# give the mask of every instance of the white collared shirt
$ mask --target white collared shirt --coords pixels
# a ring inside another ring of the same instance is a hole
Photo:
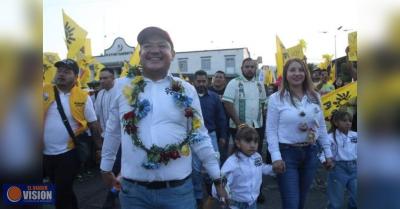
[[[306,123],[308,127],[316,128],[316,139],[323,148],[325,153],[325,157],[332,157],[326,126],[323,113],[321,106],[312,102],[306,94],[299,102],[296,98],[293,98],[296,103],[297,107],[293,106],[291,102],[289,93],[286,91],[281,101],[280,91],[273,93],[269,98],[267,112],[266,133],[268,144],[268,149],[271,154],[272,161],[281,160],[281,154],[279,148],[279,143],[291,144],[305,142],[307,141],[307,131],[301,131],[299,127],[301,123]],[[300,116],[301,112],[304,112],[305,116]]]
[[[349,161],[356,160],[357,158],[357,139],[358,137],[357,132],[349,131],[347,135],[343,133],[338,130],[336,130],[336,141],[334,140],[333,133],[329,134],[329,138],[333,155],[335,161]]]
[[[241,96],[239,90],[239,83],[242,82],[244,90],[245,108],[245,123],[252,127],[257,128],[262,127],[263,123],[262,113],[260,109],[260,101],[265,103],[266,95],[264,85],[260,82],[255,80],[255,78],[249,81],[242,76],[233,79],[227,84],[222,100],[233,103],[236,113],[239,118],[239,100]],[[230,128],[236,128],[236,125],[231,118],[229,124]],[[261,94],[258,86],[259,84],[261,87]]]
[[[106,123],[108,119],[109,115],[109,111],[111,107],[111,103],[115,95],[114,92],[114,88],[108,89],[110,90],[103,89],[99,92],[95,101],[94,104],[96,115],[100,123],[101,129],[102,127],[102,137],[104,137],[105,127],[106,129]]]
[[[49,107],[45,117],[44,134],[44,147],[43,154],[50,155],[56,155],[64,153],[70,150],[68,147],[70,137],[57,108],[57,104],[55,100]],[[60,100],[64,110],[66,116],[72,129],[72,130],[76,130],[79,125],[72,116],[69,101],[71,93],[64,93],[61,91],[59,91]],[[97,120],[95,112],[91,98],[88,95],[85,105],[85,109],[84,114],[87,122],[93,122]]]
[[[226,176],[227,180],[227,184],[229,188],[230,198],[236,201],[241,202],[245,202],[249,204],[253,204],[258,198],[262,181],[262,175],[274,175],[271,165],[263,163],[261,155],[257,152],[249,157],[240,152],[236,154],[232,154],[225,162],[220,171]],[[213,194],[215,197],[216,193],[215,186],[213,186]]]
[[[183,179],[192,173],[192,155],[182,156],[175,160],[170,160],[167,165],[162,164],[158,169],[145,169],[141,164],[147,160],[147,153],[140,148],[134,145],[130,135],[126,134],[124,131],[121,119],[124,114],[132,110],[132,108],[123,94],[123,89],[126,85],[130,85],[131,79],[125,79],[120,81],[114,101],[112,103],[106,127],[102,152],[102,158],[100,168],[105,171],[111,171],[113,166],[120,143],[122,143],[122,156],[121,175],[125,178],[141,181],[162,181]],[[138,135],[145,147],[150,148],[153,144],[164,147],[168,144],[181,142],[187,136],[187,119],[184,115],[183,109],[176,104],[172,96],[166,93],[166,88],[170,87],[171,79],[180,81],[185,89],[187,95],[193,99],[192,106],[197,112],[201,113],[200,103],[195,88],[184,80],[167,75],[164,79],[155,81],[145,78],[146,85],[143,92],[139,96],[140,100],[147,99],[150,103],[151,109],[147,116],[140,120],[138,127]],[[205,139],[197,143],[191,145],[191,152],[194,151],[200,159],[212,178],[216,179],[220,177],[220,170],[216,153],[213,149],[208,133],[201,116],[201,126],[198,131]]]

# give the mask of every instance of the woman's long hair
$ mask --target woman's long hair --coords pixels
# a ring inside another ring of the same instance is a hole
[[[287,92],[288,90],[290,97],[291,103],[295,106],[296,106],[294,101],[293,98],[292,90],[290,88],[289,83],[287,79],[287,71],[289,70],[289,66],[293,63],[296,62],[300,64],[305,74],[305,78],[302,85],[304,93],[310,98],[312,102],[320,105],[318,94],[314,89],[314,86],[311,78],[310,73],[306,65],[303,60],[296,58],[292,58],[294,59],[289,59],[285,64],[283,69],[282,84],[280,89],[280,93],[281,101],[283,98],[286,90]]]

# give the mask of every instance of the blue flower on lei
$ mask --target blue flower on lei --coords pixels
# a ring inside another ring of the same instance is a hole
[[[146,99],[143,100],[138,102],[138,104],[136,110],[136,114],[139,120],[147,116],[147,114],[151,111],[151,107],[150,102]]]
[[[170,89],[166,89],[167,93],[172,95],[176,104],[180,106],[185,108],[190,107],[193,101],[194,100],[190,97],[189,97],[183,93],[179,92],[173,91]]]

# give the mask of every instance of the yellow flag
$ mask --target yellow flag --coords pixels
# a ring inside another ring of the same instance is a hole
[[[349,102],[349,100],[357,96],[357,82],[352,82],[343,87],[337,89],[322,96],[322,105],[324,113],[325,119],[327,120],[330,118],[333,111],[345,105]]]
[[[322,54],[323,62],[322,62],[317,66],[322,70],[326,70],[331,62],[333,55],[328,54],[324,54],[323,56]]]
[[[348,55],[349,61],[357,61],[357,32],[353,32],[348,34],[348,38],[349,50]]]
[[[105,67],[102,63],[98,62],[95,58],[92,64],[94,69],[94,80],[98,81],[99,80],[100,72],[104,67],[105,69]]]
[[[271,70],[270,69],[266,69],[264,73],[264,83],[265,85],[269,85],[273,83],[273,74]]]
[[[131,66],[139,66],[140,62],[140,57],[139,53],[140,49],[140,45],[138,43],[130,59],[129,64]]]
[[[287,51],[282,42],[278,36],[276,36],[276,55],[277,73],[277,77],[278,77],[282,76],[283,72],[283,68],[284,64],[288,57]]]
[[[296,44],[298,45],[288,48],[287,51],[290,59],[291,58],[296,58],[303,59],[304,57],[303,46],[300,44]]]
[[[86,31],[81,27],[64,12],[64,9],[63,12],[63,18],[65,34],[65,39],[68,51],[68,57],[75,56],[81,48],[82,47],[84,46],[86,41],[87,31]]]
[[[122,71],[120,75],[120,77],[126,77],[128,74],[130,66],[128,62],[124,61],[123,68],[122,66]]]
[[[51,84],[53,80],[56,73],[56,69],[54,65],[56,62],[60,60],[60,59],[57,53],[47,52],[46,51],[43,55],[43,70],[44,68],[43,82],[46,84]]]
[[[91,41],[92,40],[88,38],[85,40],[85,44],[84,47],[81,48],[81,52],[85,55],[88,56],[92,56]]]
[[[336,66],[333,62],[331,66],[330,77],[330,78],[328,82],[326,83],[333,84],[336,79]]]
[[[88,88],[87,82],[88,84],[89,80],[90,82],[91,72],[89,67],[87,67],[79,69],[81,70],[79,77],[79,83],[81,88]]]

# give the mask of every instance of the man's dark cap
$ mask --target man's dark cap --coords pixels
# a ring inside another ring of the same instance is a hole
[[[79,73],[79,68],[77,62],[72,59],[66,59],[59,61],[54,64],[54,66],[58,68],[60,67],[64,67],[73,71],[75,75],[78,75]]]
[[[148,27],[143,29],[138,35],[137,38],[137,42],[141,45],[147,41],[147,39],[153,36],[158,36],[164,39],[170,43],[172,50],[174,49],[173,43],[168,33],[164,30],[158,27],[155,27],[151,26],[153,27]]]

